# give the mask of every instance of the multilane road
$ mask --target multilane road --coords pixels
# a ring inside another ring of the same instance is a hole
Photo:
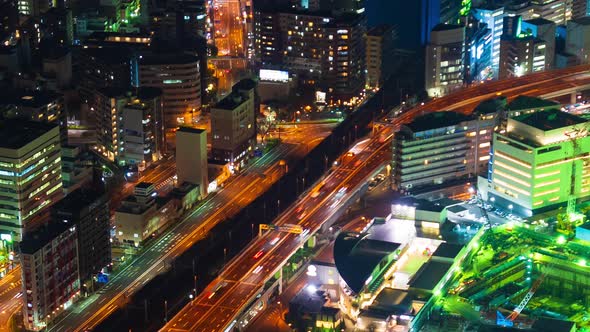
[[[313,232],[332,216],[335,211],[343,206],[347,191],[358,186],[390,159],[389,150],[393,131],[402,124],[410,121],[417,116],[430,112],[445,110],[455,110],[469,113],[482,101],[498,96],[503,96],[511,99],[519,95],[540,96],[577,87],[590,85],[590,66],[586,65],[565,69],[539,73],[503,81],[490,82],[470,87],[446,97],[437,99],[409,110],[397,117],[390,126],[386,127],[372,139],[369,144],[348,163],[337,168],[324,180],[323,195],[316,196],[309,194],[279,217],[275,224],[297,224]],[[304,240],[300,235],[286,234],[268,234],[257,239],[226,267],[219,276],[196,299],[186,306],[161,329],[166,332],[185,331],[222,331],[233,324],[239,314],[276,270],[280,268]]]

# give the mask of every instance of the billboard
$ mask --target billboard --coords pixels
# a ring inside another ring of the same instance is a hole
[[[259,76],[261,81],[282,82],[288,82],[289,78],[289,73],[286,71],[274,70],[264,69],[260,69]]]

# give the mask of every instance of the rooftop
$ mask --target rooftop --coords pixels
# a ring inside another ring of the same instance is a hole
[[[62,233],[66,232],[72,225],[72,223],[53,220],[50,220],[47,225],[43,225],[34,231],[25,233],[22,240],[19,244],[21,253],[28,254],[33,254],[41,249]]]
[[[517,121],[541,130],[547,131],[580,124],[588,122],[587,120],[575,115],[570,114],[559,110],[551,109],[552,110],[541,111],[522,115],[512,118]]]
[[[363,234],[344,232],[337,237],[334,246],[334,260],[339,273],[351,290],[358,294],[363,289],[365,282],[374,270],[384,258],[393,253],[400,247],[399,243],[388,242],[379,240],[367,239],[367,234]]]
[[[552,331],[568,332],[574,330],[575,326],[574,322],[556,319],[541,317],[533,323],[532,327],[534,331],[543,332],[554,332]]]
[[[0,122],[0,148],[13,149],[20,149],[53,129],[59,127],[55,124],[54,124],[24,120],[14,120],[7,120]]]
[[[393,314],[401,315],[402,314],[410,314],[412,310],[412,304],[413,296],[406,290],[395,289],[387,287],[381,290],[371,305],[369,309],[376,310],[383,310]]]
[[[235,91],[239,91],[250,90],[255,88],[257,84],[254,80],[249,78],[245,78],[233,85],[232,90]]]
[[[392,31],[392,26],[384,24],[382,24],[368,30],[367,33],[368,36],[382,36],[386,34],[387,33],[391,33]]]
[[[421,199],[410,196],[404,196],[394,201],[394,205],[412,206],[419,210],[435,212],[442,212],[447,205],[434,203],[425,199]]]
[[[423,115],[414,119],[414,121],[406,125],[412,132],[418,132],[451,126],[456,125],[464,121],[472,120],[472,117],[461,114],[456,112],[450,111],[444,111],[442,112],[435,112]]]
[[[453,244],[446,242],[442,242],[438,247],[433,253],[432,256],[434,257],[438,257],[449,258],[454,259],[464,247],[465,246],[457,244]]]
[[[451,267],[452,263],[430,260],[421,267],[415,275],[414,275],[409,283],[410,287],[415,289],[426,290],[430,292],[433,291],[436,286]]]
[[[197,63],[199,62],[199,58],[193,55],[185,53],[166,53],[162,54],[149,54],[141,56],[139,63],[141,65],[155,65],[184,64]]]
[[[530,24],[540,26],[538,25],[555,24],[554,22],[541,17],[538,18],[527,20],[525,22]]]
[[[242,94],[234,90],[224,98],[214,105],[213,109],[235,110],[234,109],[243,103],[247,100]]]
[[[8,89],[10,90],[0,91],[0,105],[12,104],[20,106],[25,107],[37,108],[45,106],[50,103],[54,102],[59,99],[63,98],[63,95],[55,92],[46,90],[42,91],[34,90],[36,91],[28,91],[21,89]]]
[[[52,210],[58,214],[63,211],[69,213],[78,213],[82,209],[91,205],[100,200],[102,203],[106,202],[106,195],[103,193],[95,190],[87,189],[77,189],[58,202],[52,206]]]
[[[580,25],[590,25],[590,16],[586,16],[584,17],[583,17],[571,20],[571,21]]]
[[[192,133],[196,134],[200,134],[204,132],[205,132],[205,130],[198,128],[184,126],[180,126],[182,127],[179,127],[178,132]]]
[[[432,30],[433,31],[445,31],[449,30],[460,29],[464,27],[460,25],[449,24],[439,23],[441,24],[437,24]]]
[[[525,96],[518,96],[507,105],[508,109],[513,111],[534,109],[537,108],[560,108],[559,103],[551,100],[541,98]]]

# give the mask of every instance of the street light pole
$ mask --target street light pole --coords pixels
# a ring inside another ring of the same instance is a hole
[[[167,300],[164,300],[164,304],[165,316],[164,321],[166,322],[168,321],[167,316],[167,310],[168,312],[167,304]]]

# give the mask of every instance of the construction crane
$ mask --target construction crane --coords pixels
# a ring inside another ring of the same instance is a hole
[[[580,147],[578,140],[579,138],[587,136],[588,132],[588,127],[574,127],[570,132],[564,133],[569,139],[572,144],[573,151],[571,159],[572,161],[569,192],[565,216],[558,217],[558,229],[565,232],[569,233],[573,232],[572,224],[579,219],[576,212],[576,204],[577,200],[575,184],[576,186],[576,156],[578,156]]]
[[[475,193],[475,198],[483,216],[486,223],[486,225],[489,229],[491,227],[491,223],[486,210],[484,201],[478,189]],[[469,191],[473,193],[473,188],[469,188]]]
[[[501,326],[509,327],[513,326],[516,319],[524,309],[531,299],[544,280],[546,274],[542,274],[538,279],[537,278],[523,299],[519,304],[506,318],[497,310],[497,324]]]

